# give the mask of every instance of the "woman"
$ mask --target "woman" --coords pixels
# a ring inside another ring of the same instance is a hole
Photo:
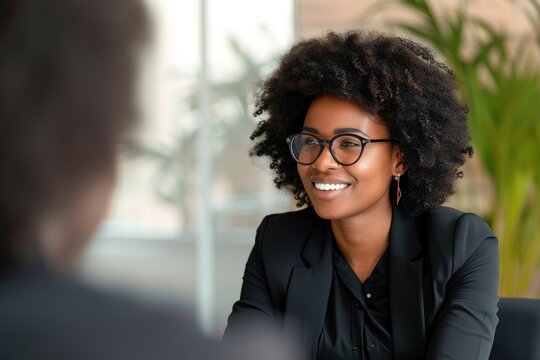
[[[453,73],[424,47],[408,39],[372,33],[352,32],[344,34],[329,33],[326,37],[300,42],[284,56],[277,70],[262,86],[255,115],[266,115],[252,135],[252,155],[269,157],[276,187],[288,189],[304,210],[267,216],[262,222],[246,266],[240,300],[234,304],[226,334],[232,333],[239,324],[249,320],[269,318],[283,322],[285,329],[299,328],[313,359],[488,359],[497,322],[498,258],[497,240],[487,225],[477,216],[440,206],[453,192],[455,179],[462,177],[461,167],[472,152],[466,121],[468,109],[457,100]]]

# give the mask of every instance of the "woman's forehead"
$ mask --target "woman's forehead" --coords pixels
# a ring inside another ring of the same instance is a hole
[[[352,101],[329,96],[322,96],[315,99],[310,105],[305,117],[303,127],[311,132],[328,136],[340,133],[353,132],[359,132],[369,136],[381,135],[384,136],[390,134],[386,125],[374,115],[370,114],[357,104]]]

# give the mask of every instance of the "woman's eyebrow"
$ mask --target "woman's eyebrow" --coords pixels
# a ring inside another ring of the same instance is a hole
[[[338,128],[334,130],[334,132],[337,136],[339,134],[350,133],[360,133],[366,136],[368,136],[366,133],[359,129],[355,128]]]
[[[338,128],[334,130],[334,134],[339,135],[337,134],[352,133],[360,133],[366,136],[368,136],[366,133],[359,129],[355,128]],[[301,130],[304,132],[307,132],[315,134],[319,134],[319,132],[317,129],[309,127],[305,127]]]
[[[304,132],[308,132],[316,134],[319,134],[319,131],[314,128],[308,127],[303,127],[302,131]]]

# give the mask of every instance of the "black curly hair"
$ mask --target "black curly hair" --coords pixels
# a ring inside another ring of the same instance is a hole
[[[251,137],[255,142],[250,152],[250,156],[266,156],[270,158],[270,168],[275,173],[274,182],[278,189],[285,188],[293,194],[299,207],[310,203],[285,141],[287,136],[301,131],[308,107],[315,98],[325,95],[353,101],[369,113],[380,118],[389,129],[392,138],[397,140],[407,169],[401,180],[402,197],[399,206],[413,214],[418,214],[429,208],[443,203],[447,197],[453,193],[455,180],[463,176],[459,169],[473,152],[467,121],[468,107],[458,101],[454,74],[445,64],[437,60],[429,49],[409,39],[367,31],[355,31],[343,33],[330,32],[326,36],[299,42],[283,57],[276,71],[263,82],[257,97],[255,116],[265,115],[265,119],[259,122]]]

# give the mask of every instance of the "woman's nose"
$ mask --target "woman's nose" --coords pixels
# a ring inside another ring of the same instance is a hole
[[[320,155],[316,160],[311,166],[317,170],[321,172],[324,172],[331,169],[335,169],[339,167],[340,166],[333,157],[330,151],[329,145],[325,144],[322,151]]]

